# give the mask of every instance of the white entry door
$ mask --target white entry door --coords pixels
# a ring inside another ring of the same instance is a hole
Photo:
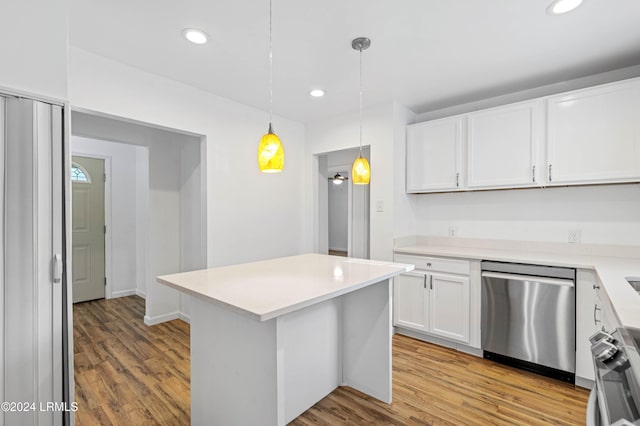
[[[104,298],[106,281],[105,274],[105,260],[104,175],[104,160],[100,159],[74,156],[72,162],[72,251],[73,273],[73,303]]]

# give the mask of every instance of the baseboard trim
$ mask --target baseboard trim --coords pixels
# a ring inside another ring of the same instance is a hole
[[[575,385],[584,388],[588,389],[592,389],[594,386],[594,381],[592,380],[576,376],[575,379]]]
[[[187,315],[182,312],[180,312],[179,315],[179,319],[183,320],[185,322],[190,324],[190,315]]]
[[[434,336],[399,327],[395,327],[394,329],[396,333],[430,343],[449,348],[475,356],[482,357],[483,353],[482,349],[473,347],[460,343],[451,341]]]
[[[137,290],[133,289],[134,290],[127,290],[112,292],[110,298],[116,298],[132,296],[137,294]]]
[[[176,311],[171,313],[170,313],[153,317],[148,317],[150,316],[145,315],[144,319],[144,323],[149,326],[151,326],[166,322],[180,318],[180,312]]]
[[[135,292],[136,295],[144,299],[146,299],[146,292],[143,291],[139,289],[136,289]]]

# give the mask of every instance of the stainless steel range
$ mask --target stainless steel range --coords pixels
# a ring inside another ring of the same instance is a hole
[[[600,425],[609,426],[640,426],[640,330],[619,328],[611,333],[602,331],[595,334],[590,338],[592,345],[591,350],[594,358],[595,376],[595,385],[591,393],[587,409],[587,426],[594,426]]]

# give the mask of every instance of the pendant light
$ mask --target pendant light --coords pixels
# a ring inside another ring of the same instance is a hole
[[[363,157],[362,152],[363,126],[363,100],[362,77],[362,51],[370,47],[371,40],[362,36],[352,41],[352,49],[360,51],[360,69],[359,108],[360,136],[360,149],[358,158],[354,162],[352,168],[352,183],[358,185],[368,185],[370,182],[370,167],[367,159]]]
[[[273,100],[273,69],[272,46],[272,1],[269,0],[269,94],[270,98],[269,113],[269,125],[267,133],[261,139],[258,150],[258,163],[260,171],[268,173],[282,172],[284,165],[284,150],[280,140],[273,130],[272,122]]]

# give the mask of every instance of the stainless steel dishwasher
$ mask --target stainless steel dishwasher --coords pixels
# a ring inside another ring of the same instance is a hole
[[[575,269],[534,265],[482,261],[482,310],[481,341],[485,358],[511,365],[569,382],[575,382]]]

